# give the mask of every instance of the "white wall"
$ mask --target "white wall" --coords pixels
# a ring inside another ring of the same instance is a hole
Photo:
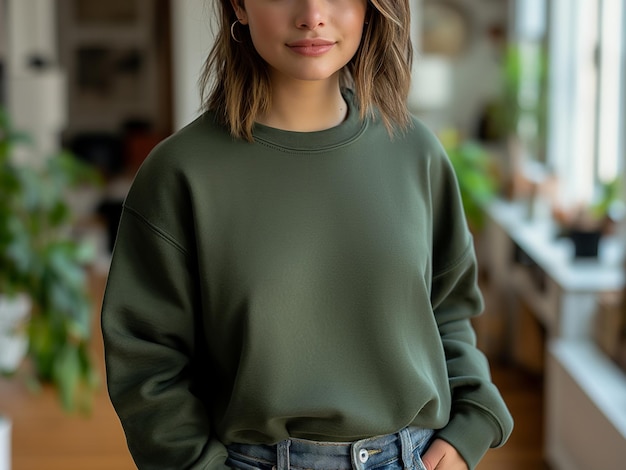
[[[174,117],[173,124],[175,130],[179,129],[197,117],[200,105],[198,81],[202,66],[213,43],[213,35],[211,31],[211,22],[213,18],[212,2],[204,0],[171,0],[172,28],[172,49]]]
[[[501,68],[499,52],[485,36],[484,31],[490,24],[500,22],[508,18],[508,2],[500,0],[482,0],[480,8],[470,8],[474,23],[473,39],[466,53],[454,62],[454,94],[450,118],[453,124],[470,133],[475,130],[476,120],[485,104],[497,98],[500,94],[502,85]]]
[[[6,54],[7,35],[6,32],[7,26],[5,10],[6,6],[3,0],[0,0],[0,61],[4,61]]]
[[[5,50],[6,66],[7,107],[14,126],[32,137],[35,146],[16,152],[19,158],[40,160],[55,152],[58,148],[60,139],[59,134],[65,124],[67,113],[66,82],[64,73],[58,68],[58,48],[56,38],[56,2],[48,0],[7,0],[5,6],[6,41]],[[29,63],[34,56],[42,60],[49,66],[41,70],[30,67]]]
[[[421,12],[422,8],[423,0],[410,0],[411,14],[411,30],[412,32],[411,37],[414,49],[414,53],[416,56],[420,48],[421,38],[421,32],[422,28],[421,24]]]
[[[421,73],[414,74],[414,82],[409,100],[410,108],[435,131],[452,126],[458,128],[461,132],[471,134],[475,131],[478,118],[484,106],[498,97],[502,86],[500,62],[500,52],[484,33],[488,27],[494,24],[505,24],[509,16],[509,2],[505,0],[482,0],[478,6],[470,7],[462,0],[455,0],[457,4],[467,10],[471,30],[469,42],[463,54],[455,58],[432,55],[420,55],[421,6],[424,0],[412,0],[413,41],[418,55],[416,61],[415,70],[423,64],[426,71],[425,75]],[[419,103],[428,100],[428,95],[434,93],[444,93],[444,81],[449,81],[448,103],[436,109],[420,109]],[[425,80],[418,88],[417,82],[420,78]]]
[[[57,63],[56,18],[56,2],[48,0],[7,0],[6,10],[7,36],[7,54],[8,66],[12,73],[19,73],[27,67],[28,59],[34,55],[45,59],[51,63]]]

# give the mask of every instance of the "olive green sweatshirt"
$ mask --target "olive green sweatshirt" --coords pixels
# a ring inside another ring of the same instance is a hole
[[[351,93],[347,92],[349,118],[334,129],[308,133],[290,132],[256,125],[253,143],[233,139],[209,112],[160,144],[144,162],[126,198],[106,289],[102,314],[109,394],[123,426],[132,455],[140,469],[215,469],[224,467],[227,443],[274,443],[288,437],[344,442],[398,431],[409,424],[438,430],[437,436],[452,443],[473,469],[488,448],[504,444],[512,429],[512,419],[496,387],[491,383],[488,363],[476,346],[470,319],[483,309],[476,279],[476,261],[453,170],[437,138],[416,120],[408,131],[391,138],[379,120],[360,120]]]

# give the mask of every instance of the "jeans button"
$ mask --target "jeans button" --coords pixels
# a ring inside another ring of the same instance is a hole
[[[361,463],[365,463],[367,462],[369,458],[369,454],[367,450],[365,449],[361,449],[359,452],[359,459]]]

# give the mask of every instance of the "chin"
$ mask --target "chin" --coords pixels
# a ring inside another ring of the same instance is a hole
[[[298,72],[290,75],[295,79],[305,81],[323,81],[328,80],[332,78],[339,72],[334,70],[330,71],[307,71],[299,70]]]

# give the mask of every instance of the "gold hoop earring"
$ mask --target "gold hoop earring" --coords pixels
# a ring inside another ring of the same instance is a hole
[[[231,24],[230,31],[231,36],[234,41],[238,43],[242,43],[242,41],[238,39],[235,35],[234,29],[236,24],[240,22],[240,20],[238,19]]]

